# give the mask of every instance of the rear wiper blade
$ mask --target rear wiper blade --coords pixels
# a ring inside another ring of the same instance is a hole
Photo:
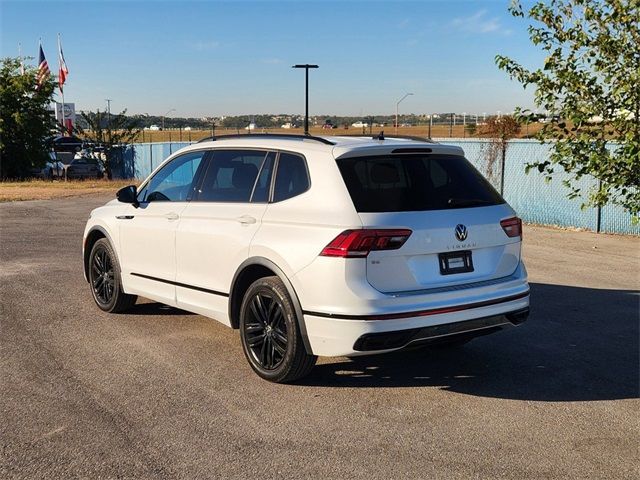
[[[447,202],[448,206],[453,207],[477,205],[485,205],[494,204],[495,202],[488,200],[484,199],[462,198],[450,198]]]

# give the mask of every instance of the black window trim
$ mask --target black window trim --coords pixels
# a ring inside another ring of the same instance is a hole
[[[199,200],[196,195],[195,198],[191,198],[189,199],[195,203],[218,203],[241,204],[246,204],[253,203],[252,200],[256,184],[265,162],[270,153],[276,153],[276,161],[274,161],[274,167],[276,163],[278,152],[276,149],[256,147],[239,147],[241,146],[227,147],[221,146],[218,148],[207,148],[206,150],[208,154],[206,159],[207,163],[206,166],[201,174],[195,189],[193,190],[199,193],[203,182],[207,172],[214,160],[214,155],[216,151],[255,151],[264,152],[264,157],[260,166],[256,179],[252,188],[249,202],[214,202],[203,200]],[[273,180],[274,175],[272,175]]]
[[[255,204],[259,204],[263,203],[268,204],[270,199],[271,189],[271,185],[273,178],[275,175],[275,166],[277,165],[277,161],[279,157],[279,152],[276,150],[270,149],[265,151],[264,157],[253,185],[248,203]],[[270,183],[267,194],[267,202],[254,202],[253,199],[257,185],[268,158],[271,153],[275,154],[275,158],[273,163],[272,172]]]
[[[212,162],[215,151],[227,150],[245,151],[249,150],[266,152],[252,189],[249,202],[210,202],[201,200],[189,198],[189,200],[198,203],[211,203],[258,204],[258,202],[252,202],[253,195],[255,191],[255,187],[269,153],[275,153],[276,157],[274,161],[273,172],[270,183],[267,204],[279,203],[296,197],[292,197],[276,202],[274,200],[274,193],[280,156],[283,153],[294,155],[302,158],[307,178],[307,189],[297,194],[296,196],[303,194],[310,190],[312,184],[306,157],[302,153],[294,151],[270,148],[233,146],[234,147],[220,146],[216,148],[207,147],[206,151],[210,154],[206,157],[207,164],[201,173],[197,184],[194,190],[200,191],[201,185]]]

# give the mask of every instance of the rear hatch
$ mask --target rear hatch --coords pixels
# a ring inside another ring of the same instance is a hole
[[[514,212],[483,176],[461,155],[445,153],[389,153],[336,159],[339,168],[364,227],[368,229],[410,229],[412,234],[400,248],[389,250],[372,250],[367,257],[367,280],[375,289],[387,293],[397,293],[485,281],[508,276],[516,270],[520,257],[520,232],[510,238],[507,233],[514,234],[513,230],[503,228],[500,222],[514,217]]]

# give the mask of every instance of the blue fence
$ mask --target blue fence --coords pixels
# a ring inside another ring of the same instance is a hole
[[[583,201],[579,199],[571,200],[567,198],[568,189],[562,185],[562,180],[570,178],[567,174],[556,172],[551,182],[546,182],[543,176],[533,171],[529,174],[525,174],[525,165],[533,161],[544,161],[549,155],[550,146],[531,140],[514,140],[509,143],[506,154],[503,196],[526,222],[551,225],[582,228],[596,231],[598,224],[598,208],[581,208]],[[145,178],[163,161],[174,152],[190,144],[189,142],[172,143],[145,143],[131,145],[124,153],[120,167],[113,170],[121,172],[121,177]],[[501,174],[501,162],[498,157],[493,165],[488,160],[489,141],[480,139],[461,139],[443,138],[438,140],[445,144],[457,145],[463,148],[468,159],[499,189]],[[632,223],[631,216],[618,206],[609,205],[602,208],[600,212],[600,232],[640,235],[640,225]],[[579,183],[584,192],[597,181],[590,177],[583,177]]]

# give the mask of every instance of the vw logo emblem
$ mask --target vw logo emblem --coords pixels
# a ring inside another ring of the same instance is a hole
[[[455,234],[456,238],[460,241],[463,241],[467,239],[468,232],[466,226],[462,224],[458,224],[455,228]]]

